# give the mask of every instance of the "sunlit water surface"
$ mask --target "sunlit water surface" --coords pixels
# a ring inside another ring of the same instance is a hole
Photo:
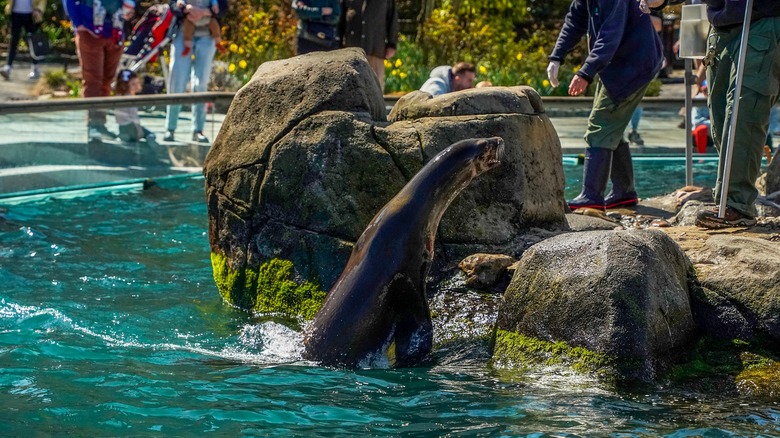
[[[574,436],[608,435],[621,436],[780,436],[780,408],[776,402],[674,393],[656,387],[620,393],[601,387],[595,381],[555,370],[525,375],[493,369],[488,365],[439,365],[397,370],[342,370],[323,368],[300,360],[301,333],[272,321],[233,309],[222,302],[211,277],[202,179],[189,179],[166,183],[150,190],[23,204],[0,210],[0,422],[3,436],[42,434],[89,436],[155,434],[178,435],[212,432],[228,435],[333,435]],[[566,166],[570,186],[567,195],[579,189],[578,168]],[[655,194],[640,186],[644,196]],[[659,169],[650,169],[655,179]]]

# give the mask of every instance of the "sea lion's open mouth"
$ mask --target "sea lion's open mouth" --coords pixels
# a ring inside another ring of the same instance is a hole
[[[490,168],[497,166],[501,164],[501,159],[503,156],[505,148],[505,143],[503,139],[499,137],[495,137],[497,138],[492,139],[495,143],[491,146],[486,164]]]

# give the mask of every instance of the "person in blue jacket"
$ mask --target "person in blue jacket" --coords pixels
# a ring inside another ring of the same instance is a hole
[[[429,79],[421,86],[420,90],[435,96],[452,92],[473,88],[476,75],[476,68],[473,64],[464,62],[459,62],[451,67],[447,65],[434,68],[430,74]]]
[[[569,84],[568,93],[573,96],[581,95],[590,83],[599,77],[588,125],[584,138],[587,144],[581,194],[567,203],[572,211],[581,208],[603,209],[636,205],[638,200],[634,185],[633,170],[629,145],[623,139],[623,134],[649,83],[660,70],[663,58],[661,41],[654,28],[649,14],[640,8],[640,2],[633,0],[573,0],[551,56],[547,71],[550,84],[558,86],[558,71],[566,55],[587,35],[589,42],[589,55]],[[646,0],[649,7],[659,9],[666,5],[666,0]],[[607,181],[612,178],[612,191],[604,198]]]
[[[124,38],[123,31],[124,21],[132,17],[134,13],[135,0],[63,0],[64,7],[75,31],[75,40],[82,78],[82,93],[84,98],[110,96],[112,91],[111,85],[116,75],[117,68],[122,54]],[[87,115],[88,137],[89,142],[100,141],[104,135],[110,138],[117,138],[116,134],[109,131],[106,127],[106,110],[90,110]]]

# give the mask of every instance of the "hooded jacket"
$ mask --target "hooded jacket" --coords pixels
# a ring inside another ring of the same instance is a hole
[[[720,29],[743,24],[745,14],[746,0],[706,0],[709,21],[714,26]],[[776,17],[780,16],[780,0],[754,0],[751,20],[754,21],[768,17]]]
[[[589,38],[589,55],[576,74],[591,83],[598,74],[608,95],[616,102],[621,102],[652,80],[660,70],[663,58],[661,41],[654,29],[649,15],[641,12],[637,0],[573,0],[553,51],[548,59],[562,62],[566,54],[572,50],[586,33]]]
[[[439,66],[433,69],[425,83],[421,86],[420,91],[423,91],[435,96],[451,92],[452,88],[452,73],[451,66],[447,65],[443,66]]]
[[[121,9],[123,1],[129,5],[135,6],[135,0],[64,0],[63,5],[75,31],[79,26],[83,26],[100,37],[107,38],[113,38],[119,43],[122,39],[122,30],[120,26],[115,29],[113,23],[113,17],[115,13]],[[95,8],[102,8],[106,11],[102,24],[94,22]]]

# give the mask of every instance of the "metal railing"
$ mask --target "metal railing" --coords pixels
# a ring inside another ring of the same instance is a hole
[[[19,101],[4,102],[0,103],[0,115],[47,112],[104,109],[122,107],[168,105],[189,104],[195,104],[208,102],[221,103],[230,103],[235,96],[234,92],[196,92],[194,93],[160,94],[152,95],[123,96],[63,99]]]
[[[193,93],[19,101],[0,102],[0,204],[4,204],[53,197],[67,197],[76,192],[90,192],[143,185],[147,179],[158,179],[201,176],[200,168],[210,145],[188,140],[185,135],[180,141],[158,142],[152,141],[126,142],[108,137],[96,142],[87,141],[86,110],[109,110],[124,107],[144,108],[141,114],[143,126],[154,132],[161,132],[165,130],[164,118],[159,117],[166,105],[214,103],[210,111],[211,139],[222,120],[221,115],[216,114],[215,107],[226,108],[236,95],[231,92],[203,92]]]
[[[193,104],[209,102],[230,104],[235,96],[235,92],[199,92],[189,93],[103,97],[0,102],[0,115],[27,113],[100,109],[108,109],[120,107]],[[546,108],[563,109],[585,109],[592,107],[593,97],[571,97],[543,96],[542,100]],[[640,104],[647,109],[679,109],[685,105],[685,98],[645,97]],[[399,96],[384,96],[386,106],[392,106],[398,101]],[[693,106],[706,106],[706,100],[694,100]]]

